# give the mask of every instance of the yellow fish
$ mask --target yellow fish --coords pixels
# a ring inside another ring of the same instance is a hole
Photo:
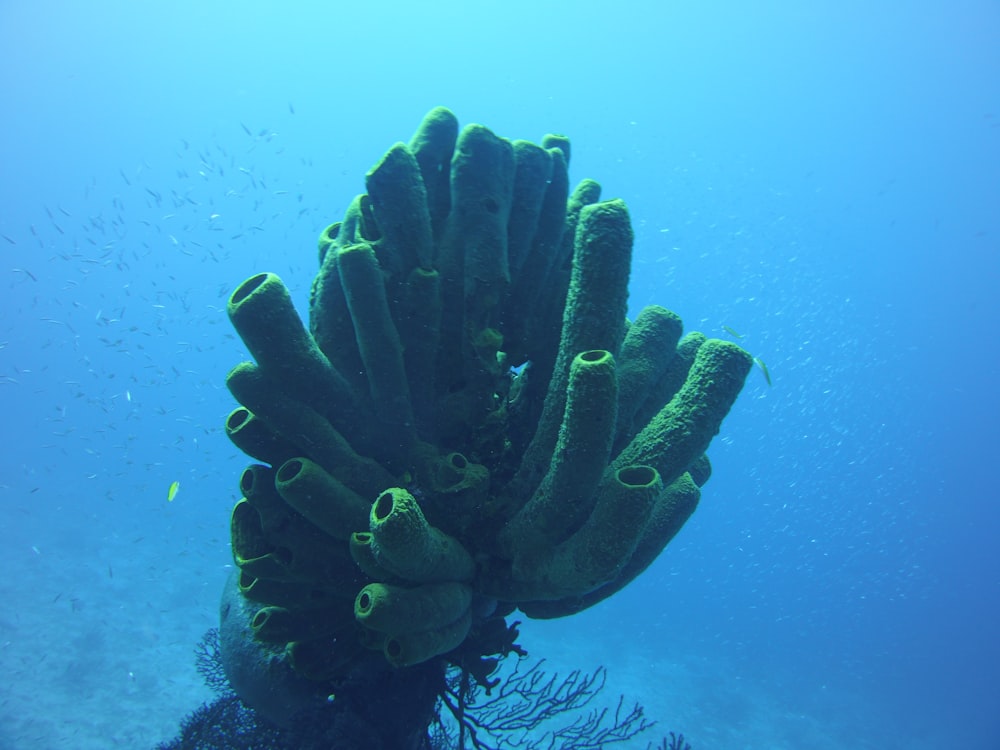
[[[729,326],[727,325],[723,325],[722,328],[728,333],[738,339],[743,339],[744,335],[739,333]]]
[[[179,481],[173,481],[169,487],[167,494],[167,498],[168,502],[172,502],[175,498],[180,488],[180,484]]]
[[[772,386],[772,382],[768,367],[760,358],[754,358],[754,361],[758,366],[761,370],[769,387]]]

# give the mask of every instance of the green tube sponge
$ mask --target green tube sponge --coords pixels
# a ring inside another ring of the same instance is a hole
[[[448,581],[470,581],[475,573],[475,565],[470,555],[458,541],[429,524],[414,497],[404,489],[394,487],[383,492],[372,505],[369,522],[376,562],[402,579],[425,583]]]
[[[320,266],[322,266],[328,253],[337,243],[338,238],[341,226],[341,222],[335,222],[322,230],[318,239],[318,261]]]
[[[379,583],[370,584],[361,589],[356,598],[354,608],[355,617],[359,623],[370,629],[394,635],[409,632],[438,629],[455,621],[468,611],[472,600],[472,589],[468,586],[457,581],[433,584],[426,584],[412,588],[407,588]]]
[[[286,502],[322,531],[336,539],[347,541],[352,533],[367,526],[369,503],[329,474],[321,466],[306,458],[298,457],[287,460],[278,470],[275,479],[276,490]]]
[[[301,627],[302,623],[300,618],[294,615],[288,610],[281,607],[269,606],[259,609],[252,619],[250,623],[256,637],[261,640],[276,643],[286,643],[293,637],[297,626]]]
[[[579,528],[593,508],[592,498],[608,462],[615,422],[618,393],[614,358],[607,350],[590,350],[578,354],[572,361],[561,429],[549,470],[530,500],[501,532],[501,546],[511,558],[528,549],[538,549],[561,543]]]
[[[358,346],[364,366],[377,416],[382,423],[392,427],[391,443],[398,453],[405,451],[413,437],[413,414],[400,339],[391,315],[386,297],[384,280],[373,250],[369,244],[355,244],[338,250],[338,260],[342,284],[353,322]]]
[[[568,363],[577,352],[589,349],[606,349],[617,356],[623,339],[633,238],[628,211],[623,201],[616,199],[585,206],[581,209],[574,244],[574,265],[567,296],[563,330],[559,356]]]
[[[488,354],[482,332],[495,327],[496,310],[510,281],[508,262],[507,233],[515,171],[513,149],[510,142],[495,135],[488,128],[473,124],[465,127],[459,135],[450,169],[451,209],[446,220],[438,249],[437,267],[442,277],[441,354],[437,370],[439,388],[451,389],[458,383],[483,379],[482,369],[496,366],[496,347]]]
[[[313,639],[343,629],[349,615],[345,608],[334,608],[303,610],[293,610],[277,606],[267,606],[259,609],[252,618],[250,624],[255,636],[259,639],[268,642],[285,644],[290,641]]]
[[[619,579],[622,583],[616,590],[635,578],[651,564],[680,530],[697,507],[700,497],[700,491],[689,473],[684,473],[665,488],[657,497],[652,512],[633,553],[622,570]],[[608,591],[605,596],[614,592]]]
[[[616,436],[632,435],[634,415],[649,395],[653,385],[659,381],[672,361],[683,327],[680,317],[663,307],[654,305],[643,308],[625,335],[618,367],[619,383],[618,415]]]
[[[243,499],[236,503],[232,511],[230,526],[231,547],[235,563],[243,572],[252,577],[273,580],[285,579],[289,577],[288,566],[291,554],[286,550],[280,549],[268,540],[263,531],[260,514],[247,500]]]
[[[409,147],[421,169],[435,239],[440,237],[451,206],[450,167],[458,134],[458,120],[451,111],[443,107],[437,107],[427,114],[409,142]]]
[[[507,224],[510,216],[515,174],[514,150],[512,144],[481,125],[471,124],[460,132],[451,166],[452,207],[443,243],[451,246],[451,251],[459,253],[464,267],[464,293],[467,301],[489,295],[498,295],[509,281]]]
[[[272,581],[289,581],[320,590],[331,596],[353,599],[357,591],[366,581],[343,544],[337,542],[321,532],[297,514],[291,515],[281,529],[267,530],[262,526],[260,512],[245,499],[236,503],[231,516],[231,543],[235,563],[247,576]]]
[[[381,238],[381,233],[375,219],[374,210],[370,196],[366,194],[359,194],[349,205],[341,224],[337,239],[337,245],[342,248],[353,244],[364,243],[373,243]]]
[[[405,633],[389,636],[384,642],[383,653],[392,666],[403,667],[415,665],[457,648],[465,639],[469,632],[472,620],[471,612],[467,610],[463,615],[453,622],[440,628],[425,631]]]
[[[272,465],[279,465],[297,453],[298,449],[290,442],[282,438],[266,424],[245,407],[241,406],[231,412],[226,419],[225,426],[226,433],[235,446],[248,455]]]
[[[427,196],[418,162],[404,143],[398,143],[389,149],[379,162],[366,174],[366,185],[376,219],[384,241],[388,247],[388,253],[394,260],[397,267],[396,271],[405,274],[415,267],[431,270],[433,259],[433,239]]]
[[[564,411],[571,362],[578,353],[593,349],[604,349],[617,356],[624,335],[629,274],[633,236],[625,204],[618,199],[582,207],[576,234],[573,269],[565,304],[561,340],[536,432],[524,454],[521,465],[506,492],[508,502],[517,507],[527,501],[537,488],[549,466],[549,459],[556,445]]]
[[[228,314],[256,360],[232,369],[226,384],[242,406],[228,417],[225,430],[235,444],[258,461],[240,480],[244,499],[232,510],[232,550],[241,575],[232,587],[246,606],[242,634],[257,629],[256,643],[341,697],[352,676],[393,665],[462,663],[482,677],[516,645],[517,629],[503,622],[518,606],[531,617],[557,617],[584,609],[621,589],[651,562],[692,514],[711,469],[705,453],[750,369],[749,355],[733,345],[681,333],[680,319],[662,307],[646,307],[631,324],[626,317],[633,234],[624,202],[601,199],[600,184],[586,179],[570,192],[570,142],[562,136],[545,136],[539,144],[505,140],[479,124],[461,130],[452,112],[439,107],[428,114],[408,144],[395,143],[368,173],[364,192],[318,238],[319,269],[310,292],[308,333],[296,314],[287,289],[273,273],[254,276],[233,293]],[[338,622],[336,633],[322,632],[327,617]]]
[[[712,470],[711,462],[706,454],[702,454],[692,462],[688,468],[688,471],[693,481],[699,488],[704,486],[711,476]]]
[[[340,416],[348,425],[357,413],[357,398],[341,373],[335,370],[304,327],[293,306],[287,289],[279,277],[272,273],[261,273],[252,277],[239,286],[230,297],[227,308],[232,323],[262,370],[285,390],[328,416]]]
[[[607,472],[597,491],[598,501],[586,523],[570,538],[556,547],[539,551],[530,551],[514,559],[512,569],[514,600],[556,599],[585,594],[615,579],[633,554],[656,500],[664,487],[658,473],[653,467],[634,465]],[[497,598],[510,598],[497,592]]]
[[[703,333],[695,331],[684,336],[677,345],[664,371],[656,382],[652,384],[646,398],[635,413],[632,424],[637,430],[649,423],[663,407],[673,398],[683,385],[692,366],[698,351],[707,339]],[[628,439],[618,449],[624,446],[634,435],[621,434],[617,437]]]
[[[403,299],[397,324],[403,351],[404,362],[418,434],[426,438],[433,438],[435,407],[435,364],[439,343],[441,311],[440,277],[437,271],[415,268],[408,276],[402,295]]]
[[[461,453],[453,452],[440,457],[435,451],[428,455],[417,455],[416,473],[419,485],[435,499],[423,508],[432,524],[447,534],[464,537],[476,536],[482,525],[481,513],[488,500],[490,485],[490,472],[484,465],[471,462]]]
[[[385,582],[395,578],[395,576],[380,565],[375,558],[372,542],[372,536],[370,532],[356,532],[351,535],[349,542],[349,550],[351,557],[364,574],[373,579]]]
[[[573,273],[576,235],[583,209],[598,202],[601,194],[601,185],[594,180],[586,179],[580,182],[566,200],[564,229],[542,284],[543,291],[531,312],[525,344],[533,368],[544,375],[537,380],[547,383],[559,353],[567,297]],[[577,351],[593,348],[609,348],[599,344],[580,347]],[[557,171],[554,164],[554,179]]]
[[[262,531],[266,535],[286,526],[294,512],[279,495],[274,485],[275,469],[258,464],[253,464],[244,469],[239,479],[239,488],[243,496],[258,513]]]
[[[501,316],[501,324],[508,365],[515,367],[522,365],[529,356],[531,323],[535,315],[552,266],[558,262],[566,224],[566,207],[569,188],[568,170],[564,151],[554,148],[547,150],[549,158],[549,175],[529,246],[516,266],[512,266],[512,278]]]
[[[548,150],[557,150],[561,151],[567,164],[569,163],[571,154],[571,147],[570,140],[567,136],[560,134],[547,134],[541,138],[541,145]]]
[[[545,148],[525,140],[516,140],[512,143],[515,166],[515,175],[512,202],[508,225],[508,263],[510,276],[514,278],[519,274],[532,246],[540,217],[545,195],[552,172],[552,157]]]
[[[364,497],[374,497],[386,487],[395,483],[393,476],[375,460],[358,454],[342,435],[317,411],[285,394],[252,363],[244,362],[232,369],[227,377],[226,384],[235,398],[262,419],[280,435],[300,447],[300,452],[320,465],[344,484]]]
[[[437,492],[455,492],[460,485],[468,482],[470,467],[479,465],[472,465],[464,455],[458,452],[452,452],[436,460],[433,466],[434,470],[432,474],[428,476],[430,488]]]
[[[241,569],[239,574],[238,585],[240,591],[247,599],[264,604],[289,608],[307,608],[314,609],[322,606],[343,605],[343,598],[332,596],[328,591],[310,586],[289,581],[258,578],[253,577]]]
[[[695,510],[700,497],[700,491],[689,474],[685,473],[664,489],[656,499],[648,520],[631,555],[615,579],[590,592],[577,596],[554,600],[520,603],[519,607],[527,616],[538,619],[549,619],[571,615],[590,607],[618,592],[639,575],[655,560]]]
[[[334,368],[346,378],[355,392],[367,399],[368,384],[364,377],[364,369],[358,348],[353,323],[341,280],[338,259],[338,251],[343,245],[340,235],[345,233],[342,222],[337,222],[338,236],[326,246],[321,265],[312,283],[310,297],[310,331],[317,345]]]
[[[722,422],[735,400],[752,365],[752,357],[734,343],[710,338],[700,347],[682,388],[674,397],[629,444],[614,461],[613,466],[622,467],[634,464],[647,464],[656,468],[668,484],[685,472],[688,466],[706,450],[711,440],[718,432]]]

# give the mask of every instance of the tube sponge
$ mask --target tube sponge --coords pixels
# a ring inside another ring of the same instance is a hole
[[[390,636],[384,641],[383,652],[391,665],[398,667],[403,667],[415,665],[457,648],[465,639],[470,630],[472,622],[471,612],[467,610],[463,615],[453,622],[439,628],[429,630],[401,633]]]
[[[557,442],[564,412],[571,364],[578,353],[592,349],[607,350],[614,356],[618,353],[624,336],[627,295],[633,236],[625,204],[619,199],[582,207],[576,233],[573,269],[564,309],[562,332],[557,356],[537,429],[516,474],[505,493],[517,508],[531,497],[544,475]]]
[[[347,665],[371,664],[368,649],[379,649],[391,664],[406,667],[462,647],[460,659],[488,657],[498,639],[481,637],[517,607],[536,618],[571,614],[621,589],[651,562],[692,513],[711,470],[705,451],[743,384],[752,361],[740,347],[692,333],[681,339],[681,320],[663,307],[645,307],[631,325],[625,318],[633,238],[628,211],[622,200],[601,200],[600,184],[587,179],[570,191],[568,139],[548,135],[538,144],[503,139],[479,124],[460,130],[454,114],[439,107],[428,114],[408,144],[395,143],[366,176],[366,188],[319,237],[319,269],[310,292],[308,333],[278,276],[260,273],[244,282],[231,297],[228,314],[255,359],[231,370],[226,384],[242,406],[227,419],[227,432],[238,447],[269,466],[253,465],[244,475],[232,522],[233,555],[241,569],[240,595],[252,602],[258,640],[287,641],[285,654],[302,674],[336,681]],[[360,633],[360,639],[313,634],[301,619],[327,616]]]
[[[358,622],[368,628],[389,634],[396,634],[418,630],[436,629],[452,623],[468,611],[472,600],[472,590],[468,585],[456,582],[447,582],[436,584],[427,584],[411,588],[375,583],[363,587],[355,599],[354,614]]]
[[[700,496],[699,488],[686,472],[665,489],[657,498],[645,527],[631,556],[613,580],[585,594],[558,599],[520,603],[520,608],[530,618],[549,619],[571,615],[597,604],[620,590],[646,569],[659,555],[695,510]]]
[[[541,551],[521,550],[513,562],[511,589],[495,593],[498,598],[513,598],[517,600],[554,599],[585,594],[615,579],[632,555],[663,486],[659,473],[653,467],[636,465],[608,471],[597,489],[598,501],[585,524],[562,544]]]
[[[711,440],[718,432],[722,422],[735,400],[752,365],[752,358],[746,351],[731,342],[710,338],[700,347],[682,388],[617,457],[613,465],[619,467],[635,464],[648,464],[656,468],[668,484],[685,472],[688,466],[706,450]]]
[[[634,322],[630,325],[623,341],[618,370],[619,395],[616,436],[631,436],[634,417],[642,404],[648,397],[653,386],[659,381],[670,365],[682,332],[682,322],[678,315],[656,304],[642,309]],[[665,403],[667,398],[659,402]]]
[[[227,377],[226,383],[233,395],[256,415],[265,420],[272,429],[287,440],[294,441],[300,449],[299,453],[312,459],[349,487],[363,496],[372,497],[394,482],[393,475],[379,463],[367,456],[359,455],[338,430],[316,410],[288,395],[253,363],[245,362],[232,369]]]
[[[375,557],[372,541],[372,536],[369,531],[356,532],[351,535],[349,542],[349,550],[351,557],[362,572],[370,578],[379,581],[388,581],[397,579],[394,575],[379,564]]]
[[[288,567],[290,556],[287,550],[280,550],[268,540],[263,531],[260,515],[246,499],[242,499],[234,507],[231,514],[230,531],[232,551],[236,565],[245,573],[255,578],[272,579],[289,578]]]
[[[338,621],[339,617],[336,609],[326,610],[291,610],[284,607],[268,606],[258,610],[253,617],[250,624],[256,636],[262,640],[274,643],[286,643],[293,640],[311,639],[343,629],[343,623]]]
[[[499,295],[510,281],[508,261],[507,228],[514,188],[515,162],[512,144],[481,125],[472,124],[463,128],[459,135],[451,165],[451,187],[452,205],[442,242],[442,259],[461,267],[466,305],[472,310],[499,302]]]
[[[470,555],[457,540],[429,524],[414,496],[402,488],[390,488],[381,494],[372,505],[369,522],[374,556],[379,565],[403,579],[416,582],[470,581],[475,573],[475,565]]]
[[[354,406],[356,398],[343,376],[334,369],[304,327],[293,306],[287,289],[279,277],[272,273],[260,273],[248,279],[235,290],[228,301],[227,310],[232,323],[261,369],[272,379],[296,394],[298,398],[315,407],[322,405],[325,414],[341,414],[347,418],[356,413]]]
[[[294,455],[297,449],[292,443],[283,439],[262,420],[258,418],[246,407],[240,406],[229,414],[225,423],[226,434],[237,447],[249,456],[272,465],[278,465]]]
[[[392,319],[386,296],[383,275],[371,244],[359,243],[341,249],[337,258],[347,303],[354,324],[358,346],[367,377],[376,414],[383,423],[393,428],[390,438],[400,451],[408,447],[413,438],[413,416],[400,339]]]
[[[590,350],[578,354],[571,363],[564,413],[558,439],[549,470],[530,500],[501,532],[501,544],[508,552],[550,546],[562,542],[579,528],[593,507],[591,500],[607,464],[614,431],[618,395],[615,360],[607,350]]]
[[[368,503],[356,493],[348,488],[309,459],[300,457],[287,460],[278,470],[274,480],[277,490],[285,501],[319,529],[334,538],[345,541],[356,531],[365,528],[369,509]]]
[[[524,140],[516,140],[512,142],[515,165],[515,179],[512,204],[508,225],[508,263],[512,279],[518,276],[531,250],[543,205],[546,189],[552,173],[552,155],[546,148]],[[564,206],[560,206],[560,219],[564,221]]]
[[[396,143],[366,175],[366,186],[383,240],[392,251],[384,254],[403,274],[418,266],[424,269],[432,269],[434,247],[426,190],[417,160],[404,143]]]
[[[450,167],[459,130],[457,117],[445,107],[436,107],[425,116],[408,145],[420,167],[423,183],[426,191],[428,209],[430,213],[433,235],[438,240],[443,231],[443,225],[450,212],[451,202]]]

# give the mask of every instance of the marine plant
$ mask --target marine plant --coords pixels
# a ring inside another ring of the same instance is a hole
[[[631,322],[625,317],[633,235],[625,202],[601,199],[599,183],[586,179],[570,192],[568,139],[548,134],[538,143],[501,138],[482,125],[459,126],[449,109],[429,112],[408,144],[396,143],[366,175],[366,189],[320,237],[306,328],[279,276],[260,272],[239,285],[228,302],[228,315],[253,359],[233,367],[225,382],[240,405],[227,417],[226,432],[238,448],[257,461],[240,476],[241,498],[231,515],[232,550],[238,569],[223,593],[220,650],[228,681],[245,703],[279,724],[324,702],[370,726],[365,748],[426,748],[437,699],[447,694],[446,665],[451,664],[489,691],[498,662],[519,649],[513,612],[545,619],[572,615],[609,597],[634,579],[655,559],[694,511],[711,470],[705,452],[741,389],[753,360],[736,344],[682,331],[680,317],[660,306],[645,307]]]

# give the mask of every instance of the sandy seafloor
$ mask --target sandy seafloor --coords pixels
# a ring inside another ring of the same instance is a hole
[[[194,668],[194,647],[205,630],[215,625],[216,605],[228,552],[225,538],[210,534],[178,544],[170,538],[169,518],[163,518],[165,532],[161,539],[137,526],[133,537],[121,532],[104,539],[81,538],[70,524],[54,535],[51,528],[37,530],[37,544],[18,544],[6,551],[6,567],[19,575],[3,577],[0,595],[8,605],[0,615],[0,749],[5,750],[84,750],[110,748],[149,748],[174,736],[180,719],[212,696]],[[885,717],[848,694],[803,695],[797,705],[780,683],[733,678],[740,672],[711,654],[671,648],[669,627],[643,635],[615,628],[610,613],[599,608],[571,619],[524,624],[520,641],[534,657],[544,656],[549,670],[609,668],[603,699],[613,704],[620,694],[640,702],[658,725],[640,738],[615,747],[641,749],[670,730],[682,732],[695,750],[818,750],[883,748],[864,739],[866,725],[885,731]],[[941,746],[929,735],[927,744],[906,742],[908,750]]]

